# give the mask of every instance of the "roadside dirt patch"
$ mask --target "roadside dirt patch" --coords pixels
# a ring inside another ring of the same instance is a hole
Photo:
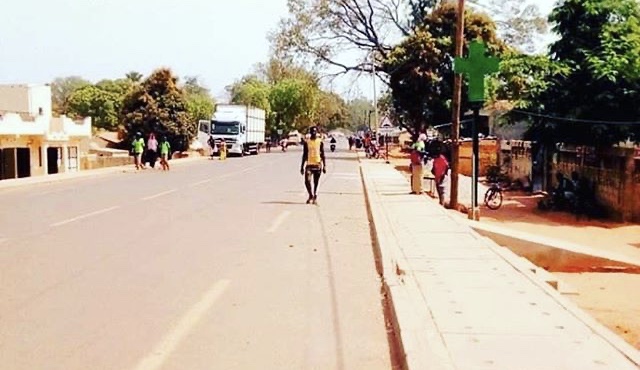
[[[573,286],[580,293],[576,295],[570,295],[569,298],[581,308],[611,330],[619,335],[636,348],[640,350],[640,300],[635,298],[633,292],[640,292],[640,275],[612,273],[554,273],[560,280]]]

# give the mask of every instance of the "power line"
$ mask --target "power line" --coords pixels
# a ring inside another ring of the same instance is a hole
[[[516,109],[509,111],[526,115],[534,117],[543,118],[560,121],[578,123],[592,124],[609,125],[640,125],[640,121],[612,121],[592,120],[573,118],[560,117],[532,112],[525,111]]]

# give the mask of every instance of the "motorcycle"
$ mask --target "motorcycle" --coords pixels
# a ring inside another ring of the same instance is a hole
[[[330,147],[331,152],[334,152],[336,148],[336,144],[331,144]]]

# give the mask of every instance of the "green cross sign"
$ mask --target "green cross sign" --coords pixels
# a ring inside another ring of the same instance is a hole
[[[484,43],[476,41],[472,41],[469,46],[469,54],[468,58],[454,58],[454,72],[467,75],[469,83],[469,102],[480,102],[484,101],[484,79],[486,75],[495,72],[499,71],[499,59],[494,57],[488,57],[485,55],[486,49]]]

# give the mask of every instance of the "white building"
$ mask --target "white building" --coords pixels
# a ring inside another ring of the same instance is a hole
[[[47,85],[0,85],[0,180],[73,171],[78,171],[80,167],[80,160],[79,149],[81,140],[91,137],[91,118],[86,118],[82,121],[77,122],[64,116],[58,117],[53,117],[52,110],[51,87]]]

